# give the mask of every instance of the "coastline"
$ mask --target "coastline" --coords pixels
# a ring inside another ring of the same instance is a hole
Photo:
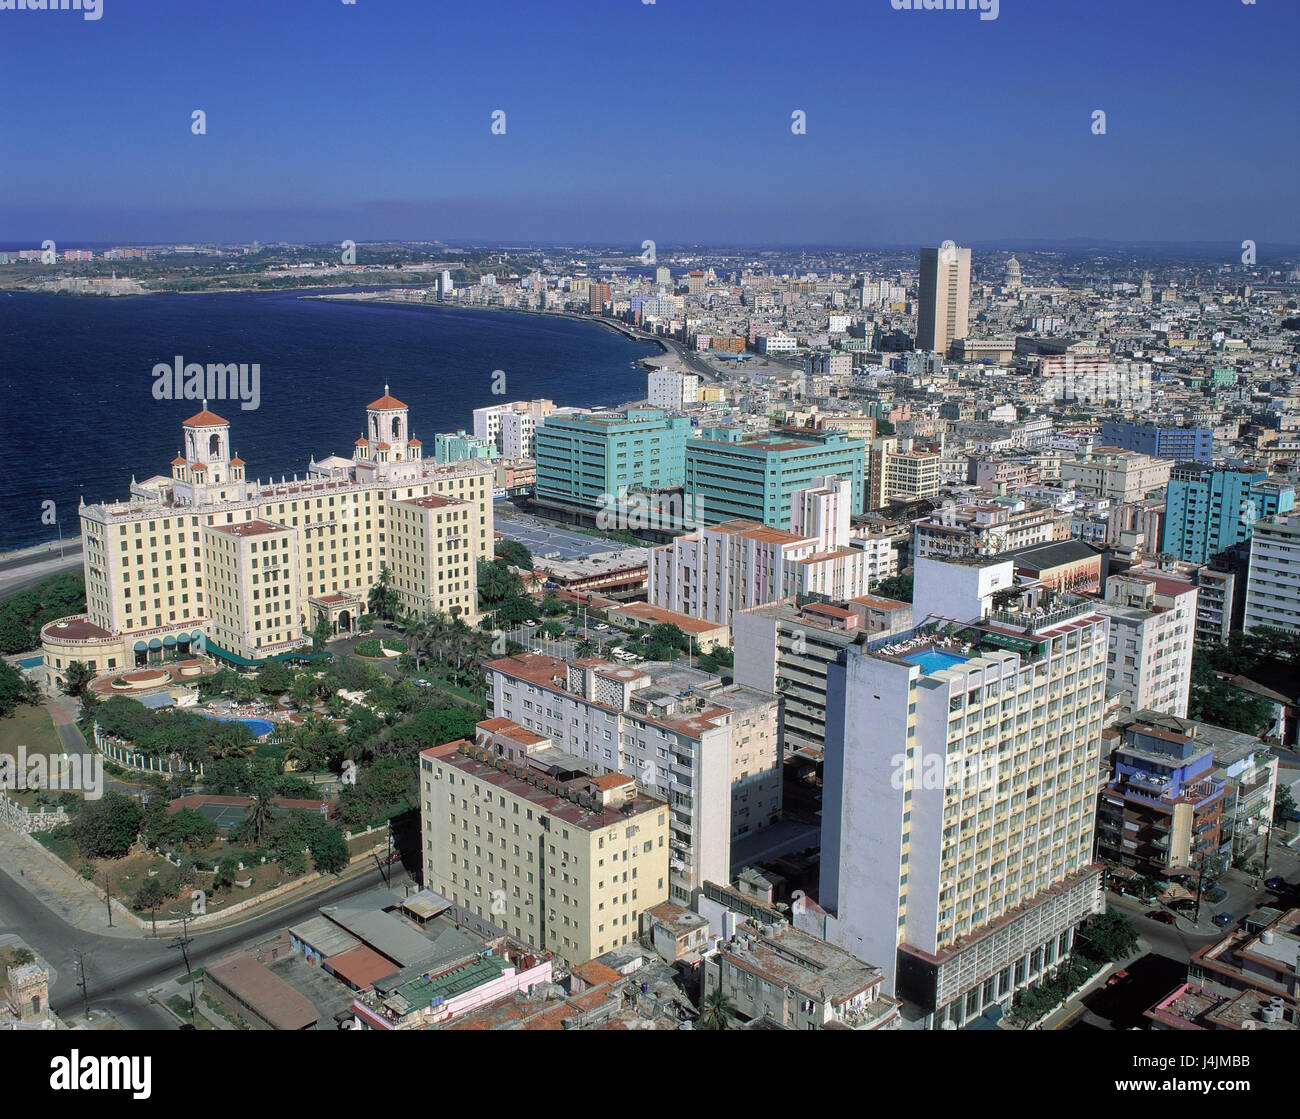
[[[297,297],[302,299],[327,300],[338,302],[381,303],[390,305],[439,308],[486,313],[507,313],[559,318],[569,321],[591,323],[603,326],[632,341],[657,345],[663,353],[670,353],[671,349],[665,340],[658,336],[646,334],[616,320],[565,311],[539,310],[530,308],[466,305],[439,301],[421,302],[378,296],[366,299],[365,293],[347,292],[334,294],[314,292]]]

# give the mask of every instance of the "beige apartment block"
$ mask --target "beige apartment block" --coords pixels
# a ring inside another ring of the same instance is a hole
[[[780,819],[782,799],[782,760],[778,696],[738,684],[724,686],[718,676],[680,665],[654,662],[625,667],[595,658],[570,662],[530,653],[488,661],[485,670],[493,715],[516,724],[604,772],[632,774],[647,793],[665,798],[670,808],[670,901],[688,905],[703,881],[729,881],[732,839],[766,828]]]
[[[515,762],[486,746],[461,740],[422,751],[420,765],[425,885],[540,951],[552,951],[565,965],[577,965],[636,939],[645,930],[645,913],[667,899],[669,868],[669,806],[639,791],[635,779],[621,774],[591,772],[572,756],[537,740]]]
[[[1109,498],[1116,504],[1140,501],[1150,495],[1159,494],[1168,484],[1174,461],[1118,448],[1085,446],[1078,449],[1073,458],[1063,458],[1061,465],[1061,481],[1094,496]]]

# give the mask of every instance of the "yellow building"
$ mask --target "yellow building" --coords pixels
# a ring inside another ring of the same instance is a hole
[[[202,646],[237,665],[305,646],[320,617],[335,633],[352,631],[383,566],[405,572],[398,594],[402,609],[458,614],[471,623],[477,620],[476,562],[492,555],[492,464],[483,462],[425,463],[420,440],[410,436],[407,405],[386,394],[366,407],[366,433],[356,441],[352,458],[312,459],[306,475],[278,482],[248,481],[244,461],[231,453],[230,422],[204,408],[182,425],[182,452],[171,462],[171,473],[134,482],[125,501],[81,506],[87,614],[50,623],[42,629],[46,689],[56,690],[70,661],[88,662],[97,673],[122,671]],[[252,583],[252,548],[275,542],[277,595],[268,603],[264,582]],[[222,569],[215,569],[214,547],[221,548]],[[236,585],[234,564],[249,581]],[[244,535],[214,531],[240,526]],[[220,606],[212,601],[220,579]]]
[[[635,939],[644,931],[645,912],[667,900],[669,871],[668,808],[664,802],[640,793],[633,778],[619,773],[590,774],[577,759],[556,749],[547,740],[499,718],[480,725],[480,745],[462,740],[422,751],[420,766],[425,885],[521,940],[573,967]]]

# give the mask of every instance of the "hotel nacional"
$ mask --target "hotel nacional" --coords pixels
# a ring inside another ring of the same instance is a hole
[[[71,661],[89,662],[97,675],[130,670],[199,649],[230,665],[251,666],[310,645],[312,631],[323,617],[333,633],[352,631],[385,564],[400,612],[458,615],[472,624],[477,620],[476,562],[493,554],[492,467],[481,462],[429,463],[422,459],[422,442],[410,434],[407,406],[388,394],[367,405],[364,434],[355,441],[352,458],[313,459],[304,477],[278,483],[247,481],[245,461],[231,454],[230,423],[205,407],[182,424],[182,447],[168,474],[133,483],[126,501],[80,506],[87,613],[50,622],[41,630],[47,690],[57,689]]]

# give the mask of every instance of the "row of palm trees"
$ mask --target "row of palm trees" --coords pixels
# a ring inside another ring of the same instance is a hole
[[[428,661],[438,662],[451,670],[450,676],[457,682],[477,673],[478,666],[492,655],[493,635],[472,628],[460,617],[449,617],[444,614],[437,613],[420,616],[409,616],[404,623],[408,650],[417,671]]]

